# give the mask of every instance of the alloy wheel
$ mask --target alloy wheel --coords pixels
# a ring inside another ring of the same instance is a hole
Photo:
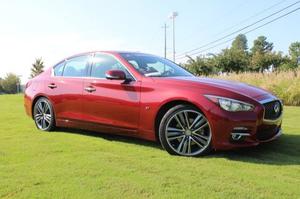
[[[177,153],[181,155],[188,156],[194,156],[199,154],[205,150],[209,146],[211,139],[211,132],[208,120],[206,118],[203,114],[197,111],[193,110],[183,110],[174,114],[168,121],[166,127],[166,134],[165,132],[166,139],[170,147]]]
[[[41,100],[40,100],[36,103],[35,108],[34,115],[34,119],[38,128],[42,130],[46,130],[50,128],[52,126],[53,120],[51,108],[50,103],[43,99]]]

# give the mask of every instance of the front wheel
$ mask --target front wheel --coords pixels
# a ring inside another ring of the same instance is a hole
[[[210,127],[209,122],[202,112],[198,109],[192,106],[188,105],[177,105],[169,110],[164,116],[161,121],[159,131],[159,138],[163,148],[167,150],[170,154],[174,155],[189,156],[199,156],[209,152],[211,149],[211,138],[212,136]]]
[[[55,127],[55,121],[53,109],[51,103],[48,99],[43,97],[43,98],[38,99],[34,106],[33,115],[35,123],[38,129],[45,131],[50,131],[54,129]]]

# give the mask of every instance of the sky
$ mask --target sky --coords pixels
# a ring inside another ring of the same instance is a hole
[[[295,0],[254,0],[250,1],[238,0],[124,0],[50,0],[0,0],[0,77],[4,77],[7,73],[12,72],[20,76],[23,84],[27,81],[30,74],[30,69],[35,59],[41,57],[44,61],[46,67],[50,67],[64,58],[80,52],[99,50],[124,50],[144,52],[163,56],[164,50],[164,31],[162,27],[165,22],[168,26],[167,33],[167,57],[172,60],[172,24],[168,16],[173,11],[177,11],[179,15],[175,18],[176,50],[177,55],[206,44],[220,38],[252,23],[297,1]],[[248,46],[251,48],[254,39],[261,35],[265,35],[274,45],[274,50],[287,54],[290,43],[300,40],[300,9],[298,11],[246,35],[248,39]],[[230,42],[205,51],[201,54],[218,53],[222,49],[230,46]],[[300,7],[300,2],[289,9],[258,24],[262,24],[284,13]],[[176,63],[185,61],[177,59]]]

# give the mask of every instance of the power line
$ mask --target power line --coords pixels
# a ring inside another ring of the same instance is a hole
[[[269,10],[270,10],[275,7],[283,3],[284,2],[288,1],[286,0],[281,0],[281,1],[276,3],[276,4],[271,5],[271,6],[264,9],[249,17],[243,20],[242,20],[236,24],[231,26],[216,34],[214,35],[216,36],[220,35],[228,31],[228,30],[232,30],[231,29],[240,25],[247,21],[249,21],[249,20],[258,16],[264,13]]]
[[[236,27],[244,23],[245,22],[249,21],[251,19],[256,17],[277,6],[281,4],[286,1],[288,0],[281,0],[281,1],[274,4],[269,7],[266,8],[254,14],[249,17],[247,17],[247,18],[240,21],[234,25],[231,26],[225,29],[222,29],[224,30],[219,32],[219,33],[213,35],[216,36],[222,35],[222,34],[227,32],[235,27]]]
[[[245,34],[245,35],[258,29],[269,24],[278,20],[299,10],[300,10],[300,7],[297,8],[289,12],[279,16],[270,21],[267,22],[261,25],[249,30],[249,31],[244,32],[243,34]],[[224,44],[234,40],[236,38],[232,38],[217,44],[213,46],[200,51],[194,52],[196,53],[189,54],[189,56],[191,56],[199,54],[208,50],[212,49],[216,47]],[[187,55],[185,55],[178,58],[176,59],[181,59],[185,57]]]
[[[221,21],[225,21],[223,20],[230,14],[234,13],[234,10],[239,9],[237,8],[241,7],[245,5],[245,2],[241,2],[243,3],[236,5],[238,6],[234,6],[231,10],[230,8],[230,11],[224,13],[217,17],[221,19]],[[200,26],[199,29],[203,29],[201,30],[204,31],[212,25],[205,24],[205,25]],[[190,35],[186,37],[185,36],[183,40],[187,40],[189,37],[190,39],[193,34],[188,34]],[[246,2],[247,5],[250,2]],[[285,1],[287,0],[283,0]]]
[[[283,11],[299,3],[300,3],[300,1],[298,1],[294,3],[271,14],[253,23],[242,28],[235,31],[220,38],[206,44],[194,49],[190,50],[178,55],[179,56],[185,55],[185,54],[193,52],[200,49],[208,46],[212,44],[217,43],[217,42],[227,38],[235,34],[244,30],[257,24]]]
[[[180,57],[184,55],[198,50],[211,45],[212,44],[216,43],[233,35],[257,24],[277,14],[299,3],[300,3],[300,1],[298,1],[277,11],[251,24],[237,30],[220,38],[206,44],[201,46],[185,52],[178,55],[178,57]]]

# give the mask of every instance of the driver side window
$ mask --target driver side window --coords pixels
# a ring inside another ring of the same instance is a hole
[[[95,54],[93,61],[91,72],[91,77],[102,78],[106,78],[106,72],[109,70],[121,70],[125,72],[127,78],[134,79],[132,76],[122,64],[117,60],[111,56],[110,55],[100,54]]]

